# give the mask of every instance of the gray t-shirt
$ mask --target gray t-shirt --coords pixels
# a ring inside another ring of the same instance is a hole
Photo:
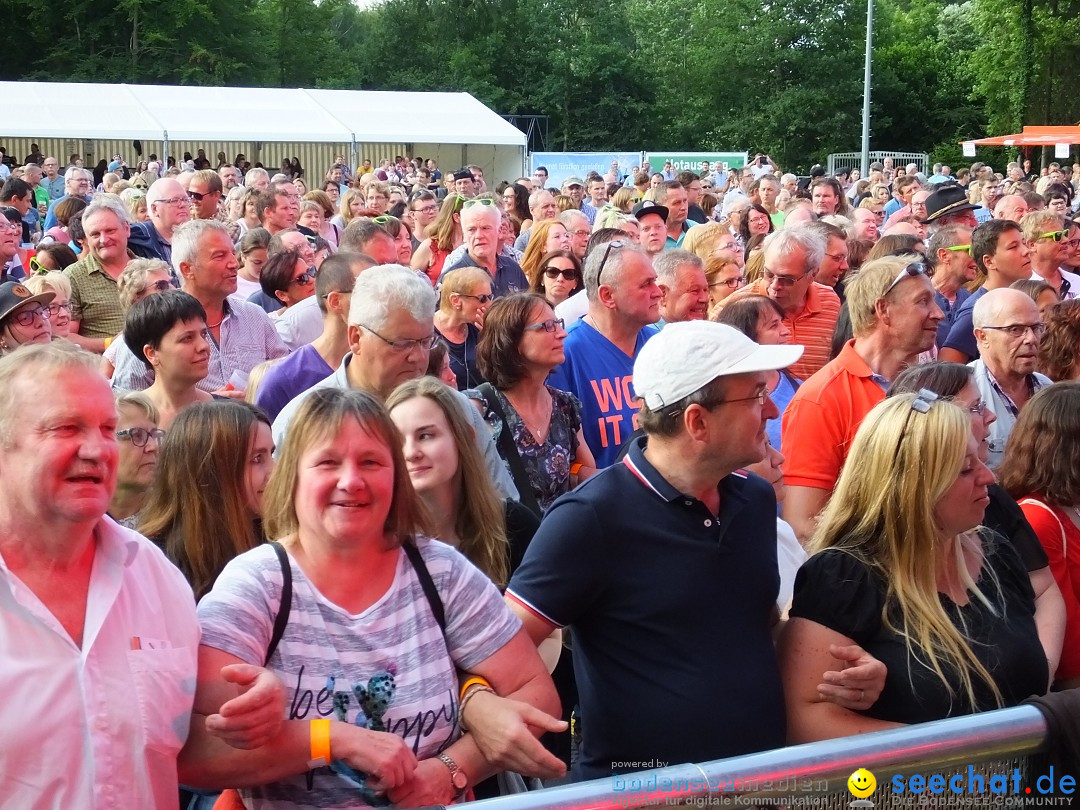
[[[400,550],[395,578],[386,593],[363,613],[352,615],[323,597],[290,557],[294,595],[288,625],[268,665],[286,686],[286,719],[328,718],[401,735],[421,760],[434,756],[460,735],[456,667],[467,671],[502,648],[522,627],[489,579],[451,547],[422,537],[417,544],[446,609],[446,636],[441,632],[411,564]],[[262,545],[231,560],[198,607],[203,643],[261,667],[281,600],[282,575],[277,556],[270,546]],[[347,777],[325,767],[240,793],[252,808],[352,808],[369,806],[359,785]]]

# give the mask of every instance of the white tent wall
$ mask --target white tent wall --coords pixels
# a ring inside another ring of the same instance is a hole
[[[500,181],[512,181],[522,176],[524,161],[524,147],[508,146],[470,146],[458,145],[414,144],[410,155],[418,155],[425,159],[431,158],[436,160],[440,171],[447,174],[467,165],[474,164],[483,168],[489,190],[493,190]]]

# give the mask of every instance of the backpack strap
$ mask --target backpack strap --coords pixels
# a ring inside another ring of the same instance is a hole
[[[412,539],[407,539],[403,544],[403,549],[416,574],[432,612],[445,638],[446,634],[446,621],[444,605],[428,569],[417,546]]]
[[[484,399],[489,409],[500,419],[502,427],[497,440],[497,447],[499,454],[508,465],[515,485],[519,492],[520,502],[538,517],[542,517],[542,512],[531,485],[517,446],[512,437],[505,412],[494,388],[490,383],[484,382],[476,389]]]
[[[275,618],[272,635],[265,658],[264,665],[268,664],[270,659],[276,650],[286,628],[291,610],[292,600],[292,576],[291,567],[287,553],[282,545],[277,540],[270,543],[278,558],[282,576],[282,587],[281,600],[278,612]]]

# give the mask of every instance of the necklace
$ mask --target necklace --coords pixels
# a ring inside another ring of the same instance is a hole
[[[534,421],[526,417],[523,409],[511,401],[509,396],[504,393],[507,400],[512,406],[525,426],[533,436],[534,440],[539,444],[542,443],[540,437],[544,436],[545,440],[547,430],[550,426],[551,414],[551,404],[550,393],[548,396],[548,401],[545,415],[538,421]]]

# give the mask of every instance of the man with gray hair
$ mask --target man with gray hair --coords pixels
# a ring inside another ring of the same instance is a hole
[[[656,282],[662,294],[659,307],[660,319],[658,326],[662,328],[671,323],[706,319],[709,302],[709,288],[704,272],[704,263],[696,254],[680,249],[663,252],[654,258],[653,265],[656,272]]]
[[[172,242],[174,229],[191,218],[191,207],[187,192],[177,180],[165,177],[155,181],[149,188],[146,195],[149,221],[140,223],[134,223],[131,228],[130,247],[136,255],[145,258],[157,258],[175,267],[172,257]]]
[[[809,227],[786,225],[781,229],[767,236],[764,242],[764,269],[762,278],[725,299],[725,305],[747,295],[764,295],[775,301],[784,311],[784,324],[791,333],[791,342],[807,347],[804,354],[788,371],[800,380],[806,380],[830,360],[832,337],[841,306],[841,300],[832,289],[816,282],[817,273],[825,257],[826,239]]]
[[[129,223],[126,210],[116,198],[101,195],[83,211],[82,223],[86,238],[87,249],[80,260],[67,268],[64,272],[72,287],[70,302],[71,312],[70,340],[83,348],[101,354],[124,328],[124,314],[120,303],[117,281],[130,260],[137,257],[129,248]]]
[[[53,200],[48,209],[42,228],[47,231],[59,224],[55,214],[55,207],[61,200],[70,197],[81,197],[89,201],[93,193],[93,173],[81,167],[69,166],[63,175],[64,193],[61,197]]]
[[[244,186],[248,188],[254,188],[260,191],[267,191],[270,186],[270,174],[264,169],[259,167],[255,167],[248,170],[244,178]]]
[[[515,292],[529,290],[529,283],[518,263],[499,253],[500,210],[491,198],[478,198],[464,201],[460,216],[462,232],[467,250],[465,256],[453,265],[445,267],[440,277],[460,267],[472,266],[484,268],[492,278],[492,292],[496,298]]]
[[[350,349],[334,373],[295,397],[284,406],[273,423],[272,429],[276,447],[282,448],[290,422],[303,401],[315,390],[332,387],[363,390],[383,400],[401,383],[423,376],[427,370],[429,354],[438,339],[434,325],[437,297],[429,282],[409,268],[394,264],[367,268],[357,277],[353,286],[348,316],[347,339]],[[488,469],[503,496],[517,499],[518,493],[497,451],[492,433],[481,415],[464,394],[456,393],[466,416],[473,428]]]
[[[581,210],[569,209],[558,214],[559,221],[563,224],[570,238],[570,249],[580,261],[584,260],[586,249],[593,231],[589,220]]]
[[[974,334],[979,347],[979,359],[968,364],[973,370],[974,381],[983,402],[997,418],[989,428],[989,456],[986,462],[991,469],[996,469],[1002,461],[1007,441],[1020,411],[1037,391],[1052,384],[1052,380],[1036,371],[1040,342],[1045,330],[1035,303],[1026,293],[1009,288],[1000,288],[986,292],[975,304],[973,310]]]
[[[565,362],[553,371],[548,381],[551,386],[573,393],[581,401],[583,435],[600,468],[614,464],[620,448],[636,428],[637,407],[632,388],[634,360],[643,346],[658,330],[653,326],[659,318],[659,307],[662,294],[656,282],[656,273],[649,258],[641,248],[628,240],[618,239],[596,248],[588,255],[584,270],[585,289],[589,307],[587,315],[569,326],[564,344]]]
[[[543,220],[555,218],[559,213],[553,194],[541,185],[529,197],[529,208],[533,223]],[[531,227],[522,231],[514,243],[515,249],[522,251],[526,250],[531,234]],[[546,180],[546,169],[544,174]]]

